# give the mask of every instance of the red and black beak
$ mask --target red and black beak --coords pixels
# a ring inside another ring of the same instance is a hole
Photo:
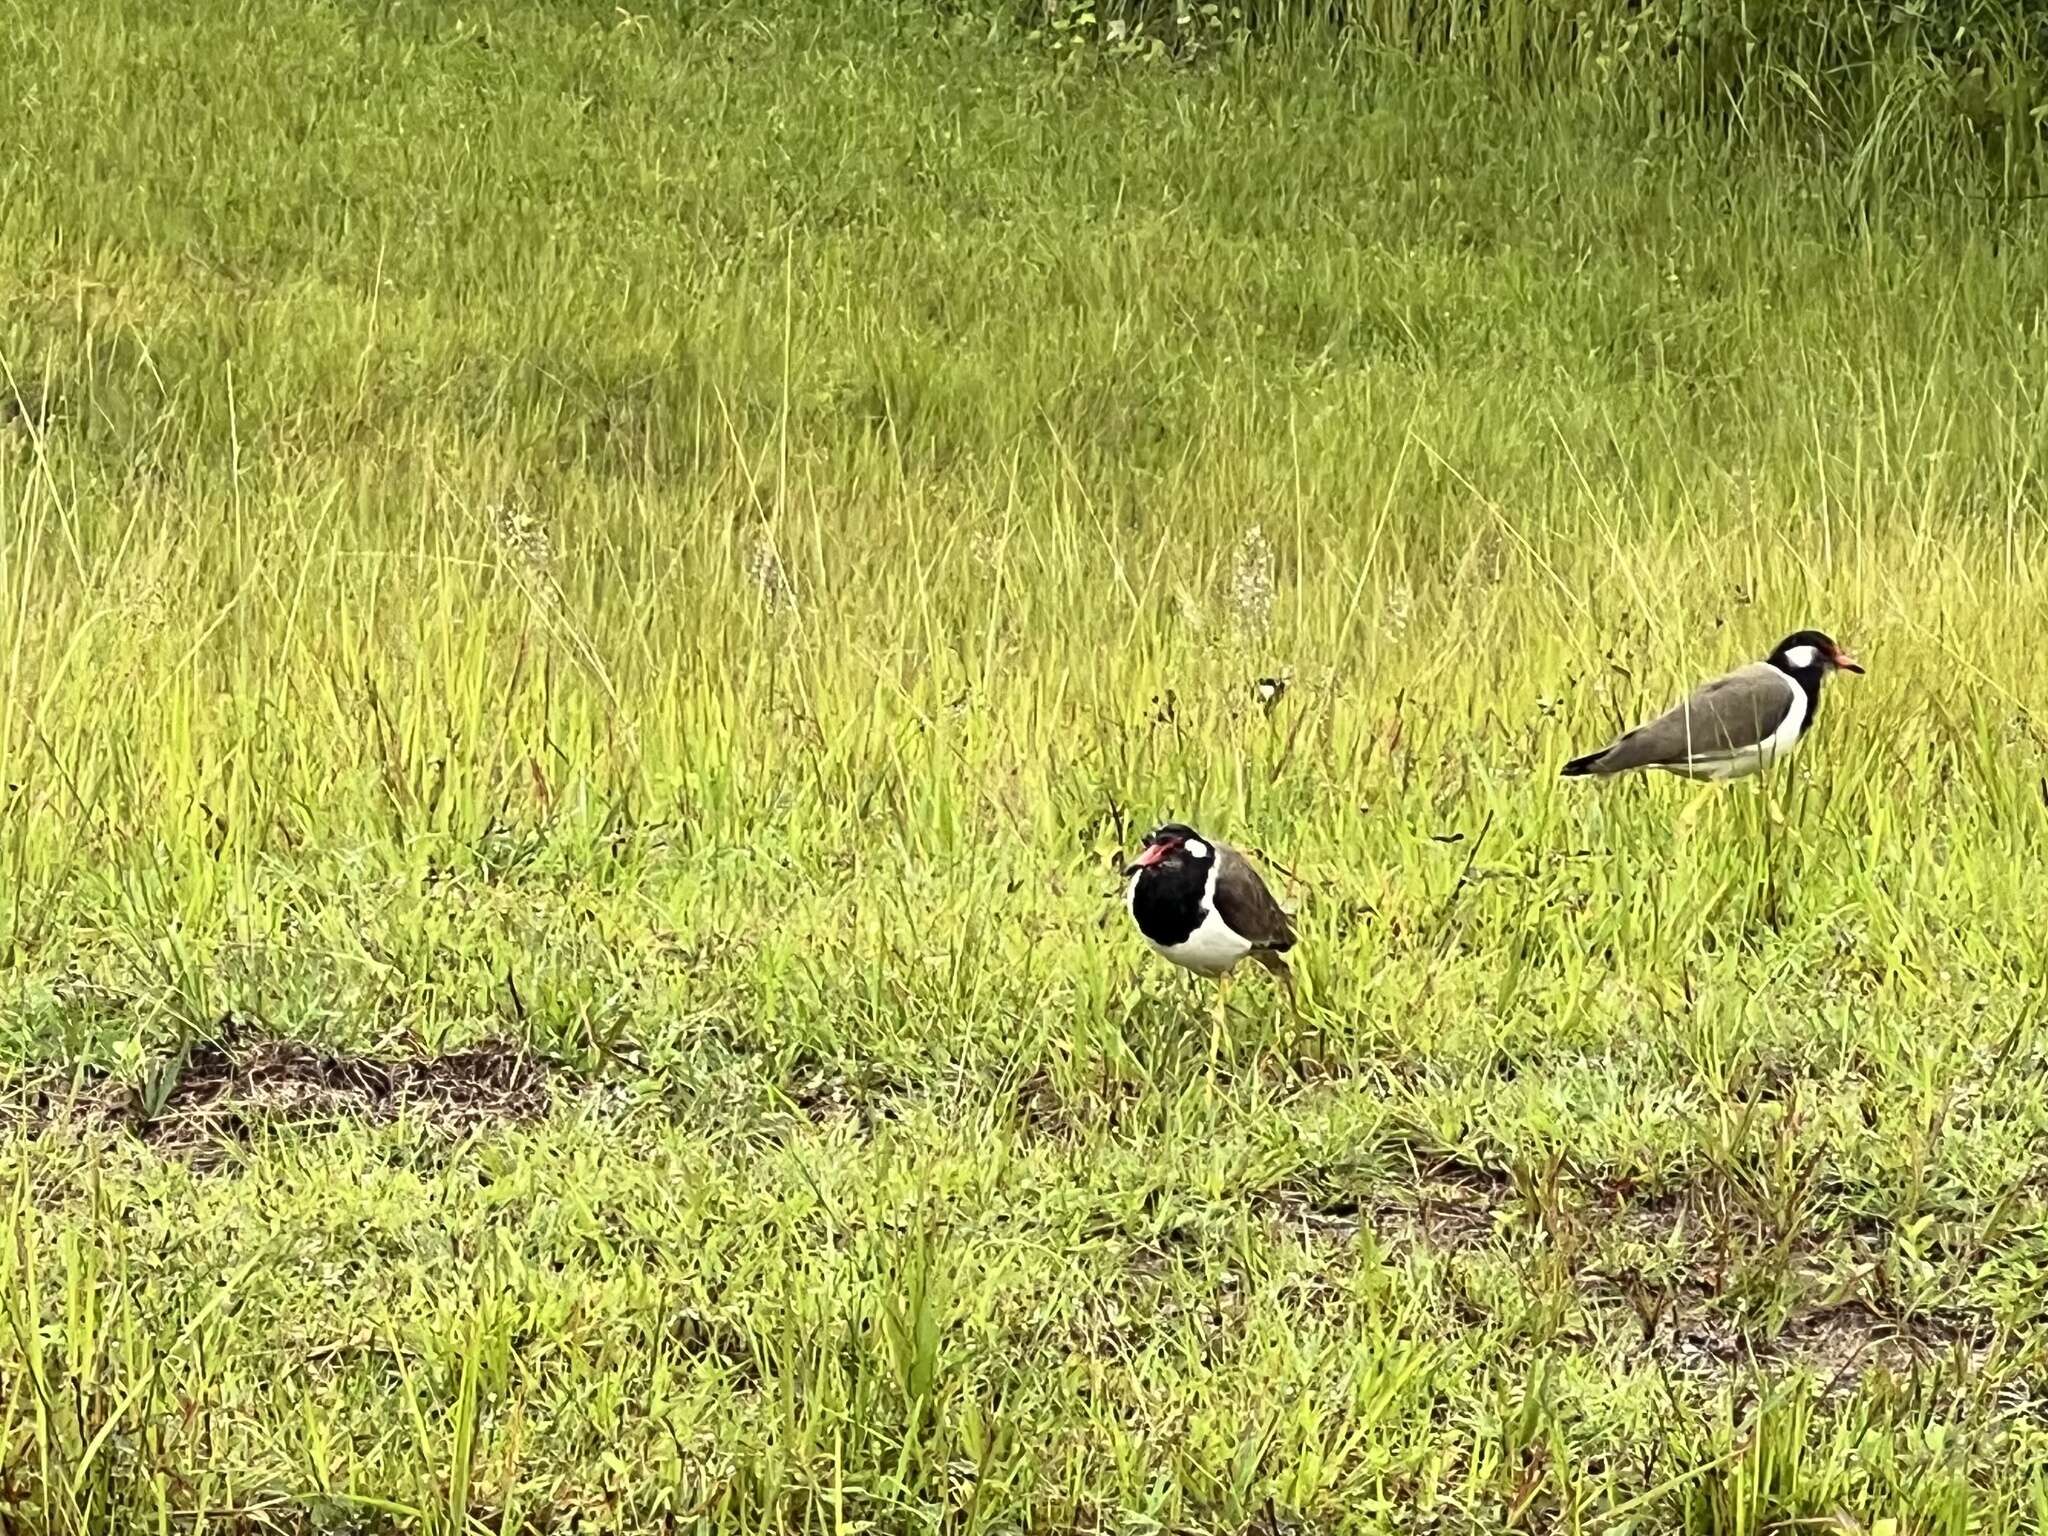
[[[1147,845],[1133,862],[1127,865],[1124,870],[1125,875],[1132,875],[1143,869],[1156,864],[1179,846],[1177,840],[1165,839]]]
[[[1863,666],[1848,652],[1838,646],[1834,649],[1831,659],[1835,667],[1844,671],[1860,674],[1864,672]]]

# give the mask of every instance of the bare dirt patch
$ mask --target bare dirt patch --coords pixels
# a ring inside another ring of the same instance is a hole
[[[1375,1203],[1372,1211],[1375,1228],[1384,1242],[1402,1246],[1421,1246],[1440,1253],[1471,1251],[1486,1246],[1508,1216],[1524,1207],[1509,1173],[1445,1154],[1418,1159],[1415,1184]]]
[[[1881,1371],[1897,1376],[1947,1362],[1981,1363],[1992,1343],[1988,1328],[1969,1318],[1919,1314],[1898,1317],[1857,1299],[1816,1306],[1796,1313],[1775,1331],[1747,1324],[1712,1302],[1699,1287],[1687,1285],[1666,1296],[1651,1311],[1637,1310],[1644,1329],[1643,1348],[1674,1373],[1723,1380],[1753,1369],[1802,1368],[1812,1373],[1830,1395],[1851,1393],[1870,1373]]]
[[[1014,1097],[1014,1107],[1017,1118],[1031,1134],[1053,1141],[1072,1142],[1081,1136],[1081,1124],[1073,1106],[1069,1104],[1049,1075],[1041,1069],[1033,1073],[1017,1087]]]
[[[1415,1159],[1412,1175],[1377,1180],[1353,1170],[1341,1177],[1311,1169],[1254,1197],[1278,1232],[1334,1252],[1370,1229],[1391,1257],[1410,1252],[1452,1258],[1537,1244],[1561,1256],[1592,1314],[1607,1318],[1617,1340],[1670,1373],[1706,1382],[1736,1381],[1746,1374],[1804,1369],[1832,1396],[1852,1392],[1872,1374],[1975,1368],[1997,1345],[1989,1319],[1969,1313],[1902,1312],[1861,1295],[1843,1295],[1844,1255],[1859,1250],[1864,1234],[1853,1227],[1816,1226],[1777,1253],[1769,1277],[1782,1291],[1776,1321],[1768,1321],[1740,1296],[1745,1276],[1776,1248],[1769,1225],[1711,1183],[1644,1193],[1637,1197],[1568,1184],[1552,1191],[1455,1156],[1434,1154]]]
[[[1311,1171],[1260,1193],[1255,1200],[1278,1228],[1316,1246],[1347,1245],[1368,1227],[1387,1247],[1449,1253],[1469,1252],[1486,1246],[1499,1229],[1504,1215],[1522,1206],[1509,1174],[1450,1157],[1434,1155],[1417,1160],[1412,1172],[1398,1178],[1331,1177]]]
[[[248,1038],[230,1025],[216,1039],[195,1042],[181,1058],[154,1063],[142,1087],[101,1077],[67,1092],[46,1086],[25,1097],[22,1119],[34,1127],[63,1121],[127,1128],[146,1143],[168,1150],[248,1137],[260,1126],[390,1122],[406,1114],[422,1115],[458,1131],[490,1123],[535,1121],[547,1113],[554,1098],[550,1066],[516,1043],[495,1039],[446,1053],[407,1052],[379,1055],[328,1050],[291,1038]]]
[[[1853,1384],[1863,1373],[1878,1367],[1900,1376],[1915,1367],[1961,1358],[1980,1364],[1991,1344],[1987,1329],[1965,1318],[1919,1314],[1908,1317],[1889,1316],[1862,1303],[1852,1302],[1810,1311],[1792,1320],[1770,1343],[1770,1351],[1781,1360],[1810,1367],[1838,1386]]]
[[[887,1072],[876,1070],[847,1071],[820,1064],[810,1064],[776,1086],[783,1099],[816,1128],[851,1127],[863,1138],[872,1137],[883,1125],[900,1119],[910,1091]]]

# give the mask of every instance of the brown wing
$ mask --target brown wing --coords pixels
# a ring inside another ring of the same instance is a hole
[[[1623,736],[1598,759],[1597,771],[1602,774],[1731,755],[1767,740],[1793,707],[1796,684],[1767,663],[1753,663],[1705,684],[1663,715]]]
[[[1297,941],[1290,918],[1269,891],[1255,867],[1233,848],[1218,846],[1218,863],[1213,903],[1217,913],[1232,930],[1261,950],[1286,951]]]

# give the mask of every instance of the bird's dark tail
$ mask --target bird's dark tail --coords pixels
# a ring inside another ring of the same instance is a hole
[[[1583,776],[1596,772],[1600,761],[1606,756],[1609,749],[1604,748],[1598,751],[1568,761],[1561,770],[1561,776],[1568,777]]]

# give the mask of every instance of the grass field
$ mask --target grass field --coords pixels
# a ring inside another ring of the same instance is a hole
[[[0,1527],[30,1531],[317,1529],[1096,1532],[2032,1530],[2048,1515],[2046,1018],[2048,261],[2041,204],[1845,187],[1836,167],[1663,126],[1592,87],[1536,96],[1327,44],[1216,52],[1188,67],[1083,65],[920,7],[540,5],[111,2],[0,11],[0,94],[15,145],[0,168],[0,989]],[[1675,821],[1702,792],[1674,781],[1559,781],[1565,758],[1809,623],[1860,653],[1793,769]],[[1301,1017],[1256,973],[1236,987],[1228,1033],[1129,928],[1116,871],[1147,825],[1172,815],[1255,851],[1300,919]]]

